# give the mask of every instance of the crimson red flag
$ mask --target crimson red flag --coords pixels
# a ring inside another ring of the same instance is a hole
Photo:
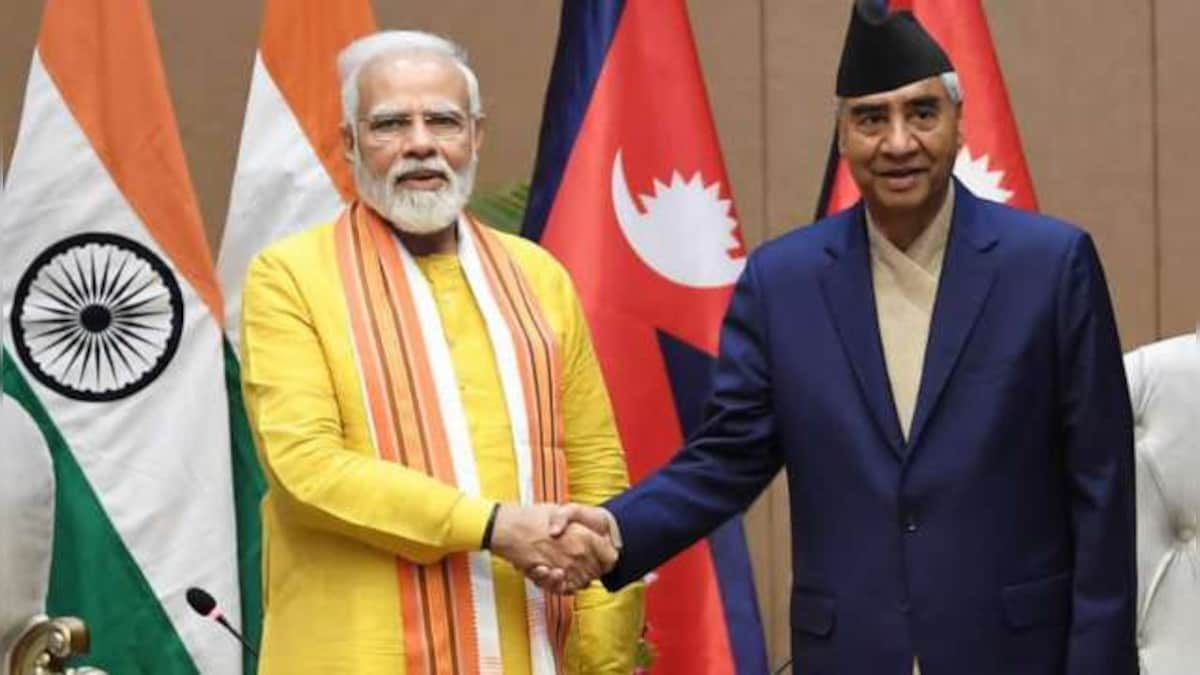
[[[745,263],[745,252],[683,0],[569,0],[563,4],[558,50],[547,96],[537,164],[523,233],[552,251],[569,270],[580,293],[609,390],[634,481],[666,463],[699,420],[721,322],[735,282]],[[649,637],[660,653],[654,672],[692,675],[767,672],[766,655],[741,518],[737,518],[660,568],[648,590]]]

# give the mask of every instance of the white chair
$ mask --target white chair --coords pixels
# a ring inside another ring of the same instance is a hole
[[[1133,351],[1124,357],[1135,420],[1137,475],[1138,606],[1137,636],[1142,675],[1194,675],[1200,672],[1200,508],[1200,333],[1167,339]]]

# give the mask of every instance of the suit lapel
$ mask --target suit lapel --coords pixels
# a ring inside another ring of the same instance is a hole
[[[925,356],[919,394],[909,439],[909,448],[916,446],[935,409],[946,384],[988,295],[994,278],[996,258],[992,250],[997,241],[995,232],[983,218],[980,201],[955,181],[956,199],[950,234],[938,288]]]
[[[880,431],[898,458],[904,458],[905,451],[902,434],[892,396],[880,338],[872,281],[871,266],[862,203],[844,215],[841,230],[845,238],[829,242],[825,248],[832,259],[821,279],[825,302],[868,407]]]

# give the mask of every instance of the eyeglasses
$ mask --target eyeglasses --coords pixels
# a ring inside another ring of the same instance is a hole
[[[423,112],[416,115],[409,113],[384,113],[360,119],[364,129],[364,140],[375,145],[389,144],[409,135],[419,126],[416,118],[420,117],[420,124],[433,137],[442,140],[456,138],[466,131],[468,118],[459,113],[450,111]]]

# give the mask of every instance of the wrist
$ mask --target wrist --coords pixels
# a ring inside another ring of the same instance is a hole
[[[623,540],[621,534],[619,525],[614,514],[605,507],[599,507],[604,515],[608,525],[609,535],[609,539],[615,549],[619,551],[623,548]]]
[[[491,510],[482,536],[481,545],[481,550],[491,550],[495,527],[501,504],[498,502],[493,505]]]

